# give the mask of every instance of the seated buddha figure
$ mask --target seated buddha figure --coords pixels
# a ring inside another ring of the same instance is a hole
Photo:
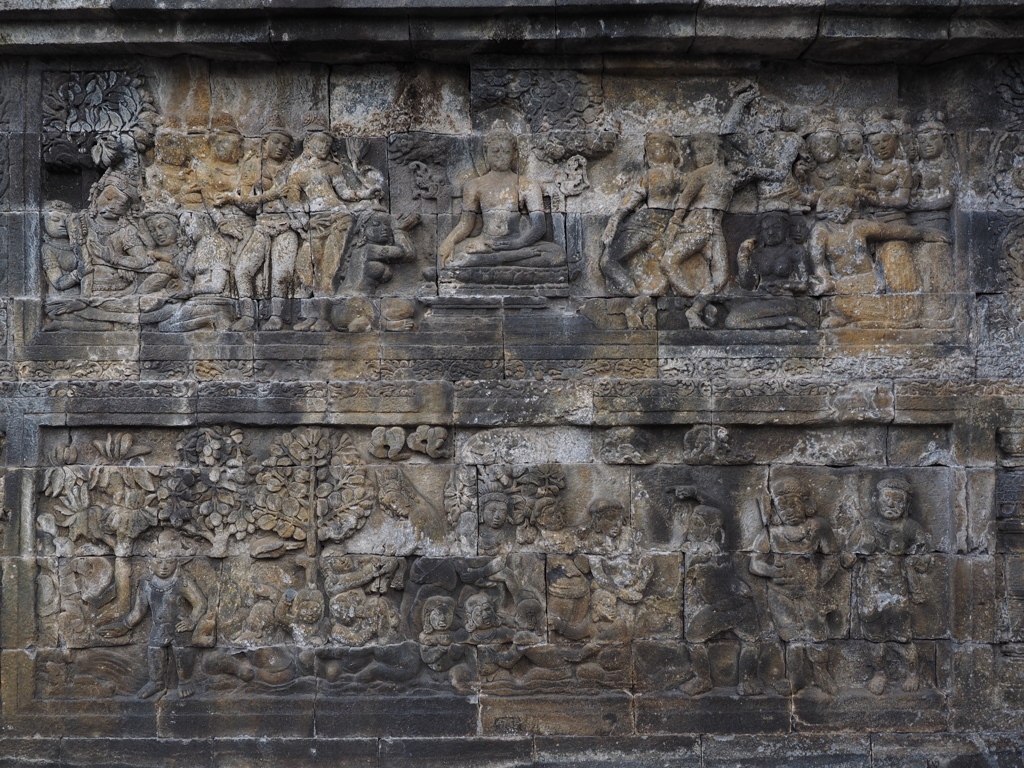
[[[481,176],[466,182],[463,191],[462,214],[457,224],[439,248],[442,266],[458,282],[499,285],[534,285],[567,281],[565,247],[545,239],[547,232],[542,188],[539,184],[520,175],[516,170],[516,136],[501,123],[496,123],[484,140],[484,153],[488,171]]]

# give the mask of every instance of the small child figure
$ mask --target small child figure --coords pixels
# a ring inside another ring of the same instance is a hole
[[[196,583],[180,566],[185,562],[180,544],[171,531],[163,531],[157,539],[151,568],[152,575],[139,580],[134,603],[130,612],[119,621],[101,627],[98,632],[105,637],[116,637],[125,635],[141,622],[148,612],[153,616],[148,643],[148,668],[149,680],[138,692],[139,698],[147,698],[167,690],[166,678],[168,650],[173,654],[178,683],[177,690],[180,699],[194,695],[195,687],[192,678],[195,660],[191,634],[207,610],[207,600]],[[191,606],[189,616],[181,616],[182,600]]]

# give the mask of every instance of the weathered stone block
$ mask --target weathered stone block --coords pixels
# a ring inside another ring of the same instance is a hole
[[[864,737],[851,735],[842,739],[821,738],[810,736],[795,735],[791,736],[774,736],[710,737],[705,744],[705,760],[716,766],[729,766],[789,764],[796,760],[812,762],[824,757],[837,765],[862,766],[870,764],[870,742]]]

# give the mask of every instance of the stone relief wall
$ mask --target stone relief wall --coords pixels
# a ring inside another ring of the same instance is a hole
[[[1,724],[7,734],[330,737],[1015,732],[1024,721],[1024,411],[1019,377],[1024,368],[1024,64],[1013,58],[977,58],[929,68],[782,65],[721,61],[654,67],[623,58],[479,58],[468,66],[248,64],[138,58],[131,61],[5,61],[0,96],[2,407],[5,436]]]

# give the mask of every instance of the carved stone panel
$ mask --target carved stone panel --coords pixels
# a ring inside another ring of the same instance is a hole
[[[878,18],[795,9],[656,8],[647,16],[570,8],[481,18],[414,9],[403,15],[290,16],[270,3],[251,40],[202,59],[185,39],[167,57],[122,43],[76,55],[0,59],[0,754],[93,765],[102,753],[166,743],[168,760],[204,766],[339,759],[346,765],[593,765],[958,764],[1015,754],[1024,716],[1024,63],[1014,55],[957,47],[972,15],[936,5],[886,17],[871,35],[905,41],[901,62],[826,64],[825,37]],[[782,33],[807,62],[752,55],[727,30],[763,23],[760,40]],[[672,51],[698,33],[688,57],[610,53],[654,26],[673,30]],[[129,36],[149,23],[115,7],[95,12]],[[214,36],[232,11],[194,10]]]

